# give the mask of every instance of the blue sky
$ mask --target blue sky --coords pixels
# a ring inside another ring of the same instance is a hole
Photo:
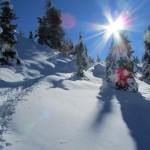
[[[96,29],[95,25],[101,25],[108,24],[106,17],[106,10],[110,10],[109,11],[114,19],[118,17],[122,12],[128,12],[130,16],[130,25],[131,27],[129,32],[128,32],[132,47],[135,54],[140,60],[144,52],[143,38],[143,34],[145,30],[150,23],[150,0],[51,0],[52,4],[56,7],[60,9],[63,15],[64,22],[63,26],[65,30],[67,38],[71,38],[75,43],[78,41],[78,36],[80,31],[82,32],[84,40],[88,50],[89,55],[95,57],[99,53],[101,58],[104,60],[108,53],[111,41],[111,37],[104,45],[103,36],[99,34],[101,31]],[[44,15],[44,9],[46,1],[47,0],[11,0],[11,4],[13,4],[14,9],[18,17],[17,22],[18,26],[17,30],[21,30],[24,31],[27,37],[30,30],[34,32],[38,25],[37,17]],[[97,36],[93,36],[97,34]]]

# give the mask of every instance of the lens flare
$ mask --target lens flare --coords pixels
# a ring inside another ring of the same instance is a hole
[[[108,32],[113,33],[115,33],[119,31],[120,30],[126,29],[125,28],[124,22],[122,18],[118,18],[117,20],[106,27],[106,30],[107,28]]]
[[[62,14],[62,23],[63,27],[67,29],[71,29],[75,27],[76,25],[76,18],[70,13],[66,13]]]
[[[126,30],[127,29],[125,19],[121,16],[115,21],[112,20],[109,25],[106,25],[104,29],[105,31],[106,29],[106,33],[108,38],[113,34],[114,34],[115,38],[119,38],[119,31],[124,30]]]

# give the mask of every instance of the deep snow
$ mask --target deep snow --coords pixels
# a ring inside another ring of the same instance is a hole
[[[0,149],[13,150],[150,150],[150,144],[150,86],[138,79],[141,76],[139,71],[137,81],[139,85],[139,93],[134,93],[114,90],[114,87],[106,82],[104,77],[105,65],[103,64],[97,64],[85,72],[86,77],[82,79],[74,75],[75,69],[75,62],[73,56],[71,58],[65,54],[54,51],[45,46],[41,46],[29,40],[17,35],[19,42],[16,46],[17,51],[23,63],[22,67],[14,68],[4,66],[0,68],[0,133]]]

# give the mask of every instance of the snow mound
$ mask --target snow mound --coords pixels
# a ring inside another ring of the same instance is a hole
[[[4,66],[6,67],[0,67],[0,84],[1,82],[1,81],[12,82],[22,81],[24,78],[23,74],[17,72],[15,68],[14,70],[14,68],[9,66]],[[2,87],[2,84],[1,85]]]
[[[12,82],[19,81],[23,80],[30,79],[38,78],[42,76],[46,76],[51,74],[55,74],[60,72],[63,73],[70,73],[75,71],[76,67],[74,59],[74,57],[69,56],[64,53],[60,53],[56,51],[49,48],[50,47],[40,45],[36,43],[35,42],[25,38],[18,34],[16,34],[17,40],[18,38],[18,42],[15,46],[15,47],[22,62],[22,65],[17,67],[14,69],[13,67],[1,66],[0,69],[0,80],[8,81]]]
[[[101,63],[98,63],[94,65],[93,74],[95,77],[101,77],[101,78],[105,76],[105,65]]]

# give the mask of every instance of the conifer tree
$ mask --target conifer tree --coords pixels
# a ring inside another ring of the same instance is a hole
[[[93,66],[95,62],[94,60],[95,59],[90,56],[88,57],[89,61],[89,66]]]
[[[33,37],[33,34],[31,30],[29,33],[29,39],[31,40],[35,39]]]
[[[88,66],[88,60],[87,51],[85,45],[84,45],[81,33],[80,32],[79,39],[79,43],[77,44],[75,50],[76,48],[76,56],[77,70],[77,75],[83,77],[84,75],[83,69],[84,71]]]
[[[114,41],[114,37],[113,35],[112,42],[110,47],[110,51],[107,57],[106,58],[106,80],[110,82],[113,82],[114,81],[114,77],[116,66],[117,65],[115,59],[112,55],[113,49],[117,49],[114,47],[118,44],[116,40],[116,44]]]
[[[144,35],[144,42],[145,48],[145,52],[143,56],[143,61],[142,59],[143,63],[143,69],[142,67],[143,73],[143,79],[146,83],[150,84],[150,25]]]
[[[69,40],[69,54],[74,55],[75,55],[75,49],[74,44],[72,40]]]
[[[101,61],[99,54],[97,54],[97,59],[96,60],[99,64]]]
[[[71,39],[69,40],[67,40],[63,41],[62,47],[61,50],[63,52],[65,52],[69,54],[73,54],[75,50],[74,47],[74,45]]]
[[[63,40],[64,42],[64,36],[65,34],[63,28],[61,26],[62,23],[61,18],[61,11],[53,6],[52,5],[50,1],[51,0],[48,0],[45,9],[45,16],[40,19],[39,21],[39,25],[38,32],[37,34],[39,38],[38,41],[40,44],[44,44],[49,46],[50,48],[57,49],[61,51]]]
[[[0,3],[2,11],[1,10],[0,17],[0,26],[2,27],[3,31],[0,35],[0,64],[5,64],[9,65],[16,64],[20,64],[20,60],[18,59],[16,51],[14,49],[14,44],[18,43],[17,42],[17,41],[14,34],[15,34],[14,30],[16,29],[17,25],[12,24],[12,21],[15,20],[16,20],[16,16],[10,4],[10,1],[8,0],[6,0]]]
[[[46,21],[45,17],[40,17],[36,18],[38,19],[39,26],[36,32],[35,38],[36,37],[38,37],[38,43],[42,45],[46,45],[47,38],[46,34],[47,36],[47,32]]]
[[[134,57],[130,42],[128,39],[128,36],[126,31],[120,31],[119,38],[117,37],[113,37],[112,43],[111,45],[109,54],[107,58],[106,59],[106,77],[107,81],[114,82],[118,90],[119,89],[127,90],[131,91],[136,92],[138,91],[138,86],[134,78],[136,73],[137,69],[136,67],[137,63],[136,57]]]

